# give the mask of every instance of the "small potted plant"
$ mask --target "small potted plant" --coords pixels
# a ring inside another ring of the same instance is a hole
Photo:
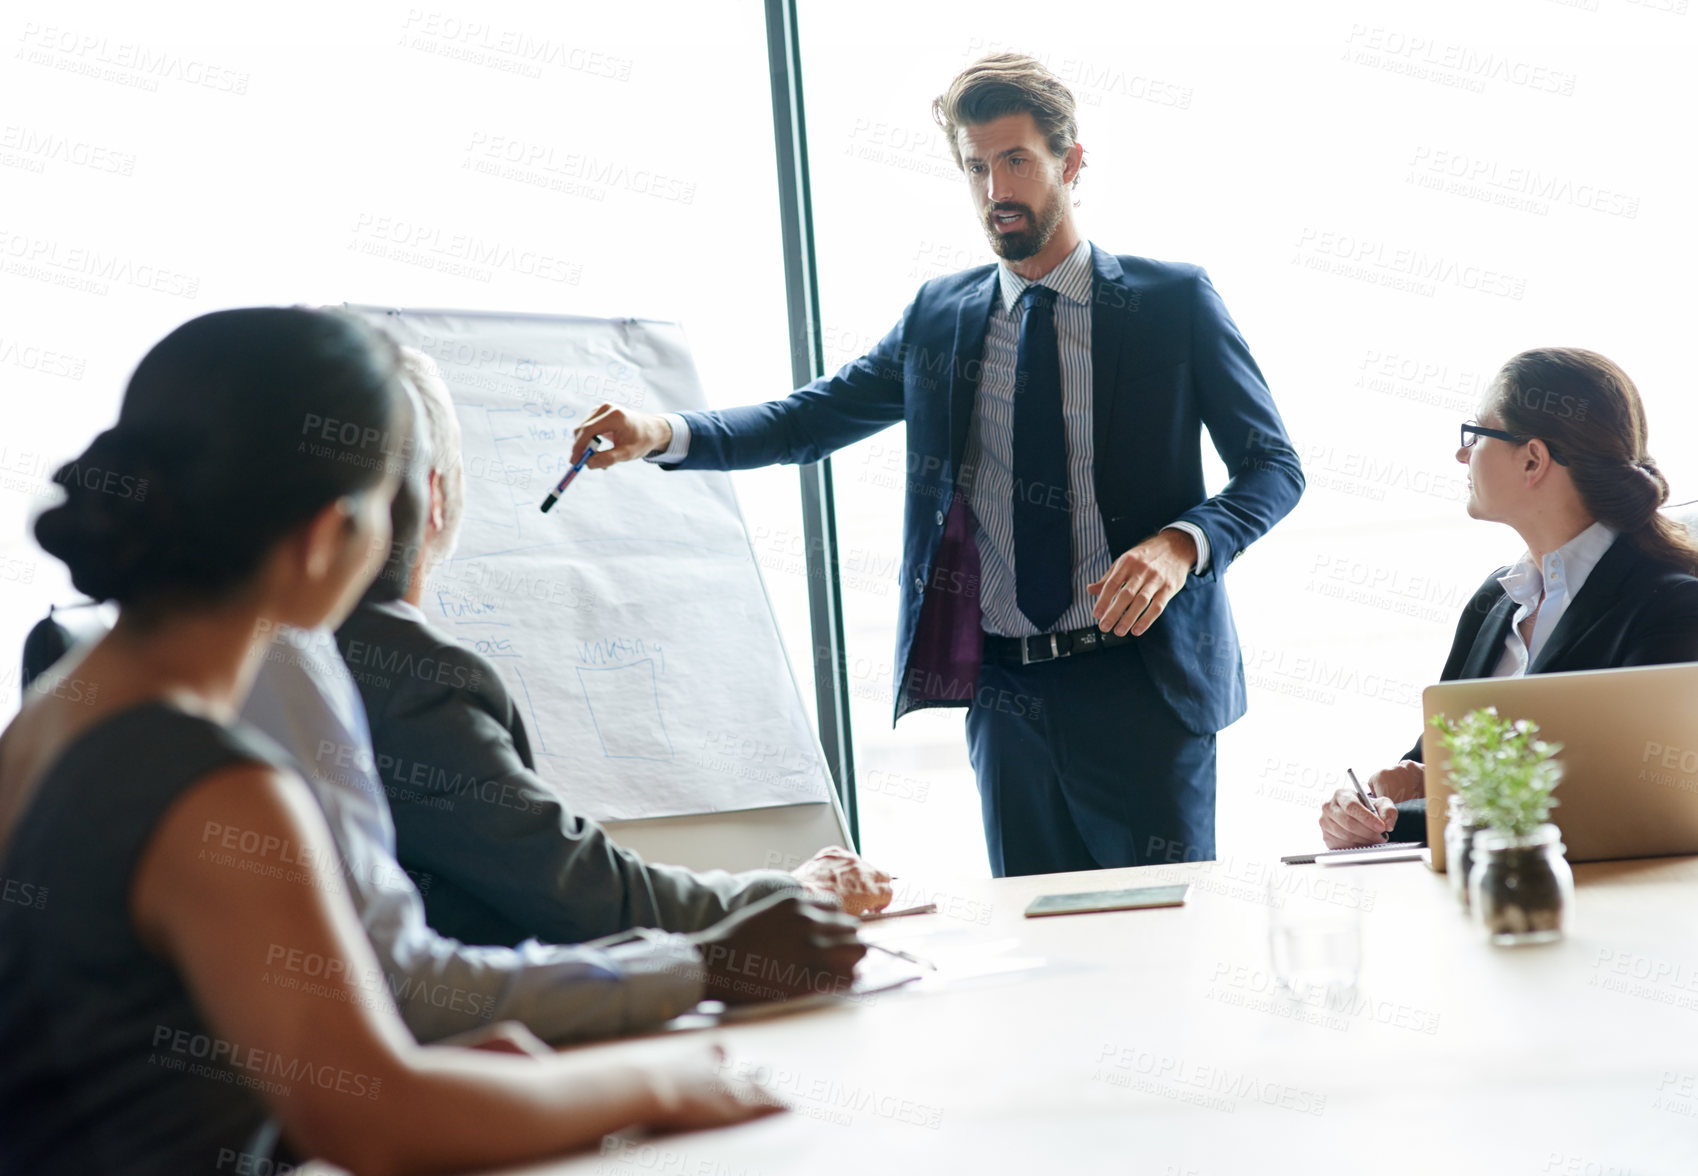
[[[1550,810],[1558,803],[1551,794],[1561,778],[1561,764],[1555,759],[1562,746],[1539,739],[1537,725],[1526,720],[1503,720],[1494,707],[1471,711],[1454,723],[1441,714],[1432,721],[1451,757],[1448,767],[1452,788],[1461,798],[1460,808],[1467,821],[1482,826],[1474,835],[1467,883],[1473,915],[1494,943],[1504,945],[1549,942],[1561,938],[1564,915],[1572,900],[1572,876],[1557,827],[1547,822]]]

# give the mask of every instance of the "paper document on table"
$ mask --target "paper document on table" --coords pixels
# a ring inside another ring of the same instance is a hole
[[[953,936],[930,934],[880,940],[891,948],[898,948],[921,961],[920,974],[912,984],[904,986],[915,991],[930,991],[995,977],[1006,977],[1050,967],[1052,962],[1042,957],[1017,954],[1021,942],[1015,938],[953,940]],[[869,952],[868,959],[883,952]]]
[[[1405,861],[1420,861],[1426,854],[1425,844],[1405,843],[1393,843],[1399,847],[1385,849],[1379,852],[1370,852],[1380,848],[1376,846],[1364,847],[1359,850],[1334,851],[1316,855],[1316,863],[1324,867],[1335,867]]]
[[[926,971],[904,961],[870,951],[857,969],[853,985],[847,991],[809,994],[789,999],[723,1007],[716,1017],[718,1023],[735,1023],[754,1020],[762,1020],[825,1007],[863,1002],[867,998],[917,984],[923,977]],[[889,962],[866,966],[866,962],[876,958]]]
[[[957,944],[941,943],[934,952],[918,941],[913,945],[904,942],[900,955],[878,948],[870,949],[857,967],[853,987],[844,992],[809,995],[785,1000],[727,1007],[716,1015],[719,1024],[759,1020],[827,1007],[865,1002],[868,998],[893,992],[932,992],[984,980],[1009,978],[1053,967],[1046,958],[1011,954],[1019,945],[1018,939],[1009,938]],[[693,1028],[712,1023],[693,1013],[671,1023],[676,1028]]]
[[[789,665],[728,473],[662,470],[638,461],[578,476],[547,514],[539,506],[571,465],[573,430],[603,400],[657,413],[707,407],[683,332],[677,324],[639,320],[352,307],[356,312],[438,362],[463,430],[464,523],[456,554],[433,573],[422,605],[431,625],[494,662],[528,731],[538,773],[583,815],[605,821],[677,816],[829,801],[829,773]]]
[[[1290,865],[1311,864],[1333,860],[1362,860],[1367,859],[1392,861],[1407,860],[1406,855],[1420,856],[1426,848],[1426,842],[1381,842],[1363,846],[1334,850],[1321,850],[1282,856],[1280,860],[1282,864]]]

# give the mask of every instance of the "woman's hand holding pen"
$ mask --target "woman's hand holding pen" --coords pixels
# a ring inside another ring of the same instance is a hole
[[[1365,788],[1357,782],[1354,772],[1350,772],[1353,788],[1341,788],[1324,805],[1319,823],[1325,844],[1332,849],[1350,848],[1381,843],[1388,839],[1397,821],[1397,804],[1424,796],[1424,766],[1412,760],[1402,760],[1397,765],[1370,774]]]
[[[1329,849],[1341,849],[1376,844],[1386,841],[1397,820],[1397,810],[1394,802],[1384,797],[1371,797],[1366,805],[1353,788],[1340,788],[1325,805],[1319,822],[1324,842]]]

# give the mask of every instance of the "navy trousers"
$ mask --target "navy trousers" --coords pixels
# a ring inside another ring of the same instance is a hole
[[[1216,735],[1194,733],[1178,722],[1153,686],[1134,643],[1095,653],[1025,666],[984,665],[966,719],[969,753],[979,786],[990,866],[997,877],[1214,859],[1215,853]]]

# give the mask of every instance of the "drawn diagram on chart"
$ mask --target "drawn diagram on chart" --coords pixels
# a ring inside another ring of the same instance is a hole
[[[653,659],[644,660],[616,668],[592,669],[578,667],[576,671],[605,755],[610,758],[673,759],[673,749],[661,714]],[[598,710],[606,721],[605,726],[597,717]]]
[[[430,624],[492,660],[525,720],[539,774],[587,815],[604,820],[681,815],[826,801],[830,778],[784,652],[729,476],[704,472],[666,472],[638,462],[579,476],[549,514],[538,506],[569,466],[573,425],[603,400],[657,412],[706,407],[682,331],[675,323],[354,307],[403,342],[434,357],[453,396],[463,433],[466,508],[456,555],[435,571],[422,601]]]

